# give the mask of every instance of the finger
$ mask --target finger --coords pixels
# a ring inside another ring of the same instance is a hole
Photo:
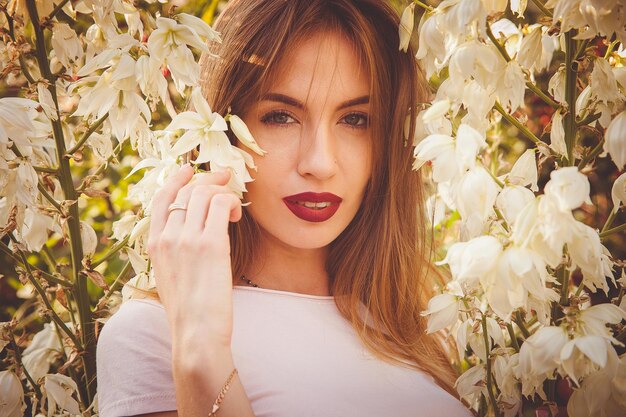
[[[212,235],[223,236],[228,234],[228,225],[229,221],[238,221],[241,217],[241,202],[235,194],[231,193],[227,194],[216,194],[211,200],[205,225],[204,233],[209,233]]]
[[[156,193],[152,201],[151,216],[149,236],[149,246],[154,243],[153,239],[157,237],[164,228],[168,219],[168,207],[175,199],[179,189],[187,183],[191,179],[193,172],[193,168],[187,164],[180,168],[178,172],[169,178],[165,186]]]
[[[196,184],[192,191],[191,197],[189,198],[187,215],[186,216],[184,226],[183,233],[201,233],[204,228],[212,198],[217,194],[228,194],[233,192],[229,188],[224,185],[200,184]]]
[[[198,178],[193,185],[191,181],[179,189],[175,199],[175,203],[182,204],[187,208],[184,210],[174,210],[169,213],[162,231],[162,236],[167,240],[171,242],[177,240],[183,230],[187,229],[186,225],[190,203],[190,200],[194,190],[199,186],[203,186],[224,187],[220,190],[227,193],[228,189],[223,185],[215,185],[218,184],[226,184],[230,178],[230,174],[227,170],[226,172],[204,173],[197,174],[193,177]],[[190,230],[186,230],[186,232],[198,233],[202,232],[206,216],[206,212],[199,223],[197,220],[195,229]],[[197,213],[193,215],[199,216]]]

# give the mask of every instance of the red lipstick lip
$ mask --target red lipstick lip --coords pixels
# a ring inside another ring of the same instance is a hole
[[[294,215],[303,220],[311,222],[322,222],[331,218],[336,212],[338,210],[342,200],[341,198],[331,193],[320,193],[306,192],[283,198],[283,201]],[[318,209],[310,208],[297,203],[300,202],[314,202],[312,203],[328,202],[332,204],[324,208]]]
[[[283,199],[286,203],[287,201],[292,202],[313,202],[317,203],[320,202],[341,203],[343,199],[338,196],[331,193],[325,192],[321,193],[307,192],[297,194],[285,197]]]

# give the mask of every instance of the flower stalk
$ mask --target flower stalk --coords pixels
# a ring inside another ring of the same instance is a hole
[[[67,219],[70,247],[72,268],[73,288],[76,298],[80,328],[79,334],[81,341],[75,345],[83,349],[85,355],[81,355],[84,368],[83,382],[86,387],[88,405],[92,402],[96,392],[96,371],[95,360],[96,346],[95,329],[89,302],[89,295],[87,291],[87,277],[80,274],[83,255],[77,197],[73,184],[69,161],[64,157],[66,153],[65,142],[60,117],[55,120],[51,120],[59,167],[59,180],[66,200],[75,201],[68,207],[69,215]],[[55,79],[51,73],[47,55],[43,30],[40,22],[35,0],[25,0],[35,35],[36,53],[38,63],[42,76],[49,81],[48,88],[52,96],[57,116],[60,116],[56,91]],[[66,326],[61,322],[60,327]]]
[[[493,410],[494,416],[499,417],[500,415],[498,408],[496,399],[493,390],[493,385],[494,383],[492,375],[491,366],[491,359],[489,339],[486,317],[483,313],[481,321],[483,333],[483,338],[485,346],[486,364],[486,384],[489,397]]]

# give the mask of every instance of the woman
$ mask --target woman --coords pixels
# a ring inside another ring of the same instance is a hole
[[[412,152],[403,139],[404,119],[427,94],[412,53],[398,52],[398,16],[381,1],[319,0],[232,0],[215,24],[224,41],[215,52],[220,58],[203,57],[204,93],[215,112],[240,114],[266,155],[255,158],[257,170],[245,196],[246,208],[225,185],[230,177],[225,173],[208,174],[189,184],[194,169],[185,166],[154,198],[149,247],[160,300],[130,300],[104,326],[98,345],[99,406],[102,417],[137,414],[200,416],[255,416],[466,416],[471,415],[453,395],[455,377],[442,342],[425,334],[425,321],[419,316],[431,294],[420,176],[411,170]]]

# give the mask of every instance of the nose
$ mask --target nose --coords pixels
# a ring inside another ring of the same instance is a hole
[[[322,123],[311,125],[311,129],[303,129],[300,143],[298,165],[298,171],[301,176],[311,176],[321,180],[331,178],[338,170],[337,157],[332,132],[329,127],[325,127]]]

